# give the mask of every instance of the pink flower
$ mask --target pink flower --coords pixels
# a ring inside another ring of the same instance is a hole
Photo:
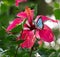
[[[15,5],[18,6],[19,6],[19,3],[28,1],[26,0],[15,0]]]
[[[16,25],[17,24],[21,23],[24,19],[27,19],[25,24],[24,25],[22,33],[21,31],[21,36],[17,38],[17,40],[21,40],[21,39],[25,41],[19,45],[23,48],[29,48],[33,47],[34,44],[36,40],[36,37],[38,40],[38,38],[43,41],[50,42],[52,42],[54,39],[54,35],[52,31],[48,26],[44,24],[45,21],[50,20],[53,22],[57,22],[55,23],[59,22],[57,20],[53,20],[45,16],[41,15],[37,16],[35,20],[33,17],[34,17],[34,10],[32,10],[29,8],[27,6],[24,12],[19,12],[17,15],[17,17],[21,18],[20,22],[19,19],[16,19],[16,21],[12,21],[14,22],[10,25],[9,25],[7,29],[8,31],[13,29]],[[34,23],[34,22],[37,23],[39,19],[40,18],[41,18],[43,25],[43,26],[40,30]],[[21,22],[21,20],[22,20],[22,21]]]
[[[38,38],[43,41],[50,42],[52,42],[54,39],[54,35],[52,31],[48,26],[44,24],[45,21],[50,20],[53,22],[57,22],[55,23],[59,22],[57,20],[53,20],[45,16],[41,15],[37,16],[36,19],[37,20],[36,23],[41,16],[43,23],[44,26],[43,29],[40,29],[36,28],[36,27],[33,21],[34,21],[33,18],[34,14],[33,16],[34,11],[30,10],[30,8],[26,8],[24,12],[21,12],[17,14],[17,16],[23,18],[27,18],[27,21],[25,25],[24,24],[24,29],[21,33],[21,35],[20,39],[24,40],[24,42],[19,45],[23,48],[31,48],[34,44],[36,40],[36,38]]]

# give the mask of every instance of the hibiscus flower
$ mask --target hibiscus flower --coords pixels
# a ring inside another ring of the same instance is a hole
[[[43,41],[50,42],[54,41],[54,35],[51,29],[52,28],[50,28],[46,25],[43,23],[47,21],[47,20],[51,20],[53,22],[57,22],[55,23],[59,22],[57,20],[53,20],[45,16],[41,15],[38,15],[34,20],[34,10],[32,10],[29,8],[27,6],[24,12],[19,12],[17,15],[17,17],[21,18],[19,19],[15,19],[12,24],[11,24],[7,27],[7,31],[9,31],[13,29],[15,26],[16,28],[16,25],[22,22],[23,22],[23,20],[27,19],[25,24],[24,25],[22,33],[21,31],[21,36],[18,37],[17,40],[21,40],[21,39],[25,41],[19,45],[23,48],[32,48],[37,38],[38,39],[39,39]],[[16,20],[16,21],[15,22],[15,20]]]

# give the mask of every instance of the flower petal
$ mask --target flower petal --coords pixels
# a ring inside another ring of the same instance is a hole
[[[30,23],[31,24],[33,20],[34,14],[34,10],[29,9],[31,8],[26,7],[25,12],[27,16],[29,24]]]
[[[52,42],[54,39],[54,35],[52,31],[48,26],[44,25],[44,28],[42,30],[38,30],[36,31],[40,36],[41,40],[48,42]]]
[[[25,40],[28,35],[30,31],[31,30],[23,30],[21,33],[21,39],[24,40]]]
[[[30,48],[34,45],[35,39],[34,33],[35,32],[31,31],[24,30],[22,34],[22,39],[25,39],[23,43],[22,43],[19,45],[23,48]]]
[[[14,28],[24,20],[21,18],[17,18],[13,20],[12,24],[11,24],[7,27],[6,31],[9,31],[13,29]]]
[[[43,43],[43,42],[41,39],[39,42],[38,40],[38,43],[41,47]]]
[[[19,6],[19,3],[28,1],[26,0],[15,0],[15,5],[18,6]]]
[[[36,18],[37,21],[39,18],[40,17],[42,17],[42,21],[44,22],[48,20],[52,20],[50,21],[58,23],[58,20],[54,20],[46,16],[40,15],[39,14]]]
[[[54,20],[46,16],[42,16],[43,23],[44,22],[48,20],[51,20],[53,22],[59,23],[58,22],[57,20]]]
[[[17,15],[17,17],[22,17],[20,18],[26,19],[26,17],[30,25],[32,25],[32,23],[34,15],[34,10],[32,10],[29,8],[27,6],[24,12],[19,12]]]
[[[20,17],[24,19],[28,17],[27,16],[25,12],[19,12],[17,15],[17,17]]]
[[[26,24],[24,24],[24,28],[22,29],[26,30],[30,30],[28,25]]]

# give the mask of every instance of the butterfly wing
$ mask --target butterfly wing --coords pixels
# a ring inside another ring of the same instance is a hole
[[[36,24],[36,27],[40,29],[44,28],[43,27],[43,23],[41,18],[39,18]]]

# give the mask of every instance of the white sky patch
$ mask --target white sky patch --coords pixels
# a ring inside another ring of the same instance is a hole
[[[44,44],[47,48],[49,45],[49,43],[48,42],[44,42]]]
[[[60,32],[60,21],[58,21],[58,26]]]
[[[53,47],[55,47],[55,42],[53,40],[51,43],[52,48]]]
[[[46,3],[51,3],[53,1],[51,0],[45,0]]]
[[[35,56],[37,57],[41,57],[39,53],[36,53]]]
[[[57,43],[60,44],[60,38],[58,38]]]
[[[2,1],[0,1],[1,4],[4,4],[4,2]]]

